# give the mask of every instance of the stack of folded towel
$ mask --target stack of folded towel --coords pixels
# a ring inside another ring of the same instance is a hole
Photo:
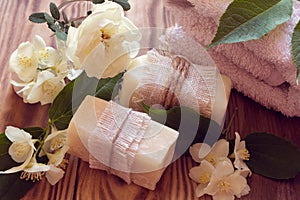
[[[268,34],[259,40],[229,44],[220,45],[209,50],[209,52],[221,72],[227,75],[232,79],[233,87],[266,107],[279,111],[288,116],[300,116],[300,85],[296,86],[296,68],[291,55],[291,39],[293,31],[300,18],[300,2],[294,0],[293,9],[293,13],[291,19],[287,22],[278,26]],[[206,47],[210,44],[217,30],[219,24],[219,20],[232,0],[183,0],[179,1],[169,0],[165,0],[166,8],[175,19],[177,24],[181,26],[192,36],[196,38],[199,43]]]

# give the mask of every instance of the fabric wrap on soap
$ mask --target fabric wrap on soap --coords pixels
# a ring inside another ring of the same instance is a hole
[[[185,106],[193,109],[206,117],[210,117],[212,112],[212,106],[214,105],[215,99],[217,69],[213,66],[209,65],[207,66],[193,65],[186,57],[179,55],[172,55],[165,51],[153,49],[147,53],[148,61],[142,66],[136,66],[144,68],[144,72],[139,79],[138,85],[133,93],[129,102],[129,106],[135,110],[140,111],[144,110],[142,103],[144,103],[150,106],[157,104],[162,105],[166,110],[176,106]],[[126,73],[135,73],[133,68]]]
[[[127,183],[131,183],[130,175],[134,160],[139,147],[139,145],[144,136],[145,132],[149,125],[151,119],[148,115],[123,107],[112,101],[110,101],[98,120],[96,127],[92,134],[90,134],[88,141],[88,146],[90,154],[89,159],[90,168],[106,170],[109,173],[119,174]]]

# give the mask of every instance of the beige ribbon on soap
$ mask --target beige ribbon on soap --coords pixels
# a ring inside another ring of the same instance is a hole
[[[163,92],[160,98],[160,102],[162,106],[166,109],[170,109],[171,108],[176,104],[175,95],[173,94],[179,94],[180,91],[182,87],[184,81],[187,76],[191,63],[187,60],[184,58],[180,56],[172,56],[169,52],[162,50],[158,50],[159,53],[164,56],[168,56],[168,57],[172,58],[172,68],[174,69],[172,73],[170,74],[166,87]]]

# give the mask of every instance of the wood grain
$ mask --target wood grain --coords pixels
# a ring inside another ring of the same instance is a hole
[[[150,191],[135,185],[127,185],[120,179],[116,177],[97,170],[89,169],[88,164],[74,157],[69,156],[69,164],[64,177],[57,185],[52,187],[44,180],[38,183],[23,199],[118,199],[124,200],[129,199],[137,200],[144,199],[150,200],[155,199],[196,199],[195,194],[196,184],[188,178],[188,172],[190,168],[197,164],[192,161],[190,157],[183,157],[178,160],[168,167],[157,187],[156,191]],[[22,1],[1,0],[0,13],[0,21],[1,25],[0,38],[1,49],[0,58],[1,63],[0,74],[0,89],[1,93],[0,106],[0,128],[2,132],[8,124],[20,127],[39,126],[44,126],[47,120],[47,114],[48,106],[32,105],[24,104],[21,99],[14,93],[10,83],[10,75],[8,68],[9,56],[18,46],[22,42],[32,39],[35,34],[39,34],[46,40],[47,44],[54,45],[54,40],[50,37],[52,33],[46,28],[46,25],[34,25],[26,19],[32,12],[48,11],[48,6],[51,0],[38,1],[34,0]],[[288,118],[277,112],[268,110],[239,93],[233,90],[230,99],[226,120],[227,124],[232,115],[234,108],[238,107],[238,112],[232,125],[231,132],[238,131],[243,136],[253,132],[263,131],[275,134],[291,141],[300,148],[300,118]],[[254,175],[248,179],[251,189],[250,194],[242,198],[242,200],[257,199],[274,200],[272,199],[294,200],[299,199],[300,193],[300,176],[298,175],[294,180],[280,181],[271,180],[258,175]],[[126,14],[138,27],[165,27],[172,24],[172,19],[165,10],[161,0],[130,0],[133,8]],[[52,0],[52,1],[58,4],[63,0]],[[207,195],[200,199],[211,199]],[[71,8],[71,11],[76,11]]]

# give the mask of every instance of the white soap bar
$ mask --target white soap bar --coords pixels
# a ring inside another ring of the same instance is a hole
[[[231,82],[229,78],[223,75],[218,74],[214,66],[200,66],[192,64],[189,71],[190,73],[185,80],[186,80],[182,85],[182,90],[176,93],[176,97],[178,97],[179,105],[175,106],[186,106],[191,108],[203,115],[214,120],[220,124],[222,124],[226,110],[229,98],[231,87]],[[120,104],[126,107],[131,107],[136,110],[142,111],[141,104],[149,102],[159,104],[158,100],[158,96],[162,94],[162,92],[168,83],[168,76],[172,73],[171,58],[159,55],[155,50],[151,50],[147,55],[140,56],[133,60],[124,76],[122,87],[119,96],[120,100]],[[137,90],[142,91],[142,94],[138,94]],[[196,73],[195,77],[192,76]],[[150,93],[149,90],[153,90]]]
[[[114,144],[106,137],[102,137],[100,133],[97,132],[97,123],[101,123],[99,119],[106,108],[109,102],[90,96],[87,96],[82,103],[74,115],[70,123],[68,130],[68,136],[67,140],[70,147],[69,153],[79,157],[86,161],[91,161],[89,157],[92,157],[92,167],[106,170],[121,177],[128,183],[133,182],[149,189],[154,189],[156,184],[159,180],[164,170],[170,163],[173,157],[175,147],[178,136],[178,132],[172,129],[151,120],[149,125],[145,131],[144,136],[140,141],[137,151],[133,159],[133,163],[130,167],[130,172],[125,170],[123,171],[119,169],[109,169],[107,156],[100,159],[98,156],[103,154],[93,150],[98,145],[96,144],[103,145],[98,149],[106,149],[110,152]],[[95,139],[93,142],[93,148],[89,143],[89,138]],[[93,152],[90,151],[92,147]],[[120,117],[119,115],[116,119]],[[103,162],[98,162],[100,160]]]

